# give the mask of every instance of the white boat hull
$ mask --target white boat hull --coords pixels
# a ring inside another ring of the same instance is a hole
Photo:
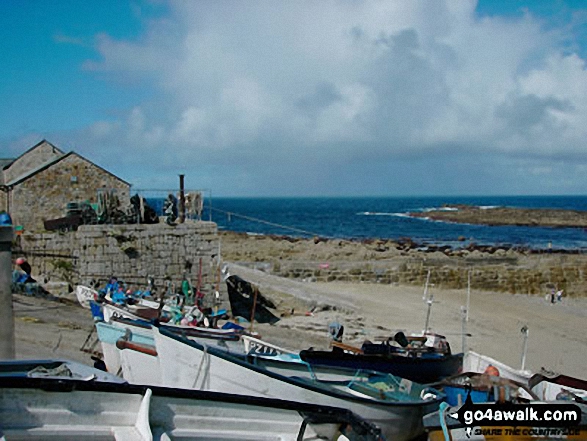
[[[88,287],[81,285],[77,285],[75,291],[76,297],[81,306],[87,309],[91,309],[90,302],[95,300],[98,296],[98,292]]]
[[[158,356],[149,352],[156,352],[155,343],[152,328],[132,325],[114,321],[113,323],[99,322],[95,324],[99,340],[101,344],[105,362],[108,372],[122,377],[131,384],[157,385],[164,385],[161,376]],[[218,339],[205,339],[197,339],[206,342],[210,346],[234,353],[243,354],[243,344],[239,341],[226,341]],[[120,340],[136,345],[135,347],[120,347]]]
[[[97,330],[98,338],[102,347],[105,365],[109,373],[123,377],[127,381],[134,384],[151,384],[156,385],[160,384],[161,376],[159,370],[159,363],[157,357],[136,351],[132,349],[121,349],[117,347],[117,340],[124,339],[137,345],[150,346],[155,351],[154,342],[151,330],[137,327],[131,331],[126,328],[103,322],[97,322],[95,325]]]
[[[529,379],[534,374],[530,371],[522,370],[518,370],[507,365],[492,358],[472,351],[467,351],[463,360],[463,372],[467,372],[484,373],[487,368],[491,365],[498,369],[500,377],[516,381],[522,384],[527,384]]]
[[[346,408],[380,427],[384,436],[388,439],[399,440],[409,440],[423,432],[422,416],[438,408],[438,401],[427,405],[411,403],[398,403],[391,405],[380,400],[370,399],[358,392],[354,395],[360,399],[340,397],[342,394],[327,394],[317,388],[308,387],[302,380],[275,375],[264,369],[257,368],[247,363],[230,360],[229,356],[218,356],[206,347],[200,350],[181,341],[161,333],[159,329],[153,327],[157,351],[160,358],[161,373],[164,384],[169,387],[227,392],[250,396],[282,398],[307,403]]]
[[[323,409],[298,403],[275,400],[247,399],[232,395],[175,390],[160,388],[107,383],[81,383],[66,385],[59,381],[16,378],[0,378],[0,418],[2,434],[7,440],[103,440],[142,441],[179,439],[186,440],[240,440],[261,441],[278,440],[287,441],[324,439],[334,441],[343,439],[373,441],[378,439],[376,429],[343,409]],[[348,439],[340,436],[348,423],[353,430]],[[363,437],[355,437],[352,433],[362,433]],[[316,416],[322,420],[317,424]]]

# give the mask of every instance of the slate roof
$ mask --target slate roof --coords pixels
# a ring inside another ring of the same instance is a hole
[[[14,186],[19,184],[42,171],[58,163],[68,157],[74,155],[90,163],[101,170],[128,185],[130,184],[107,170],[99,166],[80,155],[72,151],[65,154],[36,168],[31,170],[20,176],[5,184],[7,186]]]

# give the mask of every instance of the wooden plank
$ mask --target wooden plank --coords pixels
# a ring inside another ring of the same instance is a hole
[[[360,348],[339,342],[332,341],[331,344],[332,347],[336,347],[344,350],[358,354],[363,354],[363,352]]]

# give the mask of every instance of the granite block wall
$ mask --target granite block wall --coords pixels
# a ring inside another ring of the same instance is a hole
[[[96,203],[99,189],[115,189],[120,200],[122,208],[128,206],[130,195],[130,185],[87,160],[76,154],[72,153],[57,163],[43,170],[17,185],[10,192],[10,211],[14,225],[22,225],[27,231],[44,231],[43,220],[59,218],[66,215],[66,205],[70,202],[86,202]]]
[[[53,280],[66,280],[73,286],[77,284],[88,284],[92,281],[97,281],[102,287],[111,276],[115,276],[124,281],[133,288],[144,287],[149,276],[155,279],[156,286],[163,287],[169,281],[179,286],[184,273],[196,288],[200,278],[202,290],[212,291],[217,284],[220,244],[216,223],[199,221],[172,226],[163,223],[151,225],[91,225],[81,226],[77,232],[55,233],[25,233],[18,238],[13,253],[15,258],[23,254],[33,267],[33,276]]]

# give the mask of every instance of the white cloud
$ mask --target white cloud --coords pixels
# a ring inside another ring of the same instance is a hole
[[[136,41],[117,40],[105,34],[96,36],[96,47],[102,61],[87,61],[87,70],[105,72],[129,82],[147,82],[155,91],[153,100],[131,104],[127,119],[95,123],[88,133],[103,145],[126,145],[129,158],[146,150],[183,162],[221,166],[232,157],[241,174],[249,176],[251,192],[281,166],[284,179],[306,170],[305,161],[317,159],[338,166],[358,160],[377,163],[408,157],[434,158],[446,152],[491,155],[538,158],[568,157],[583,162],[587,125],[587,76],[584,59],[564,51],[562,44],[570,39],[563,29],[545,31],[543,23],[528,13],[521,18],[476,17],[474,1],[430,1],[220,2],[172,1],[168,17],[148,22],[146,33]],[[534,164],[528,175],[548,174],[548,166]],[[334,169],[326,173],[333,181],[343,179]]]

